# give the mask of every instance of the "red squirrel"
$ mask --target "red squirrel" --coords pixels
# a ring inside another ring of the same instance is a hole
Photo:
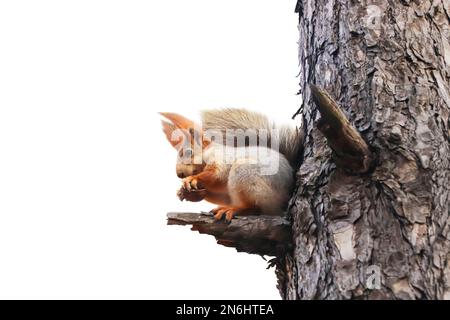
[[[265,214],[270,215],[282,215],[287,206],[294,184],[294,170],[298,165],[303,135],[299,129],[278,126],[271,122],[262,114],[242,109],[220,109],[203,111],[201,126],[178,114],[172,113],[159,113],[169,121],[162,121],[163,130],[168,140],[178,152],[176,171],[178,177],[182,179],[182,186],[178,193],[181,200],[196,201],[205,200],[219,206],[211,211],[216,219],[220,220],[224,217],[229,222],[237,215]],[[231,143],[227,140],[230,136],[233,138]],[[230,130],[234,135],[230,135]],[[235,142],[240,141],[240,145]]]

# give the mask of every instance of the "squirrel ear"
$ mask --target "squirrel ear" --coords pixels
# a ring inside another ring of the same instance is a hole
[[[167,139],[172,146],[176,149],[178,149],[183,143],[184,138],[184,134],[174,125],[170,123],[163,120],[162,121],[161,120],[162,124],[163,131],[166,136]]]
[[[181,130],[185,136],[192,144],[196,142],[200,144],[204,147],[208,146],[211,142],[210,140],[203,137],[203,130],[202,132],[201,127],[194,122],[176,113],[160,112],[161,115],[169,120],[173,123],[172,127],[173,126]],[[163,121],[163,130],[166,132],[164,128],[164,123],[171,125],[171,124]],[[194,141],[199,138],[203,141]],[[168,130],[173,132],[173,129],[168,129]],[[169,136],[174,136],[171,132]],[[169,141],[172,143],[171,139],[168,137]],[[176,141],[176,145],[178,145],[179,141]]]
[[[202,148],[204,149],[210,145],[212,141],[207,137],[203,136],[202,139]]]
[[[193,121],[186,118],[180,115],[175,113],[161,112],[160,113],[161,115],[169,120],[177,127],[181,129],[189,130],[191,128],[200,127],[193,122]]]

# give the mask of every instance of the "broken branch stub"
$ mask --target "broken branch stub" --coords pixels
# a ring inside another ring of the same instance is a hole
[[[372,167],[374,158],[368,146],[357,130],[351,124],[339,106],[325,90],[321,89],[314,85],[310,85],[310,87],[313,99],[317,106],[321,115],[318,125],[319,130],[323,133],[327,140],[329,145],[333,151],[334,160],[338,166],[350,172],[360,174],[368,172]]]
[[[167,214],[168,221],[168,225],[192,225],[191,230],[204,234],[212,235],[216,238],[217,243],[229,247],[234,247],[239,252],[246,252],[252,254],[275,256],[280,256],[290,249],[291,237],[291,227],[289,222],[281,216],[246,216],[236,217],[229,223],[215,220],[213,214],[203,213],[191,213],[173,212]]]

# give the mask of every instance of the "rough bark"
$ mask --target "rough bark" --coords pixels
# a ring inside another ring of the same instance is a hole
[[[217,243],[229,247],[234,247],[239,252],[246,252],[252,254],[275,256],[281,256],[290,250],[291,242],[290,243],[291,236],[290,232],[291,228],[289,221],[279,216],[248,216],[236,217],[229,223],[222,221],[216,221],[212,214],[206,213],[201,214],[195,213],[182,213],[176,212],[167,214],[168,220],[168,225],[192,225],[192,230],[200,233],[212,235],[216,238]]]
[[[331,98],[327,92],[314,85],[310,85],[311,95],[321,115],[318,125],[319,129],[327,139],[328,144],[333,151],[333,157],[336,164],[341,168],[350,173],[366,173],[373,167],[375,159],[369,147],[356,129],[351,124],[337,103]]]
[[[298,113],[302,117],[306,132],[303,163],[297,174],[298,185],[289,208],[293,235],[293,253],[286,255],[278,273],[280,294],[287,299],[435,299],[450,298],[449,160],[450,66],[450,0],[411,1],[407,0],[300,0],[297,5],[299,16],[299,59],[301,68],[300,81],[302,105]],[[377,159],[376,167],[367,174],[354,175],[336,166],[325,138],[316,125],[320,117],[317,107],[313,102],[309,84],[315,84],[324,89],[339,103],[347,117],[371,147]],[[379,275],[380,283],[368,283],[375,278]]]

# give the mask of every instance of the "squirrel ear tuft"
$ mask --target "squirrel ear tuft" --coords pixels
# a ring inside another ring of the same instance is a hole
[[[168,137],[168,140],[173,144],[170,137],[173,136],[172,132],[175,131],[173,128],[169,127],[169,125],[176,128],[181,130],[185,136],[185,138],[190,139],[192,145],[195,142],[200,144],[204,147],[208,146],[212,142],[208,139],[209,140],[204,140],[202,128],[194,122],[178,114],[174,113],[164,112],[160,112],[161,115],[172,122],[173,124],[163,121],[163,130],[165,133],[166,131],[170,132],[169,137],[166,133],[166,137]],[[179,141],[176,141],[175,145],[178,145]],[[197,142],[196,139],[200,139]],[[167,129],[164,128],[167,127]]]
[[[164,112],[160,112],[161,115],[172,122],[175,126],[181,129],[189,130],[191,128],[197,127],[197,126],[193,121],[186,118],[178,114],[174,113]]]

